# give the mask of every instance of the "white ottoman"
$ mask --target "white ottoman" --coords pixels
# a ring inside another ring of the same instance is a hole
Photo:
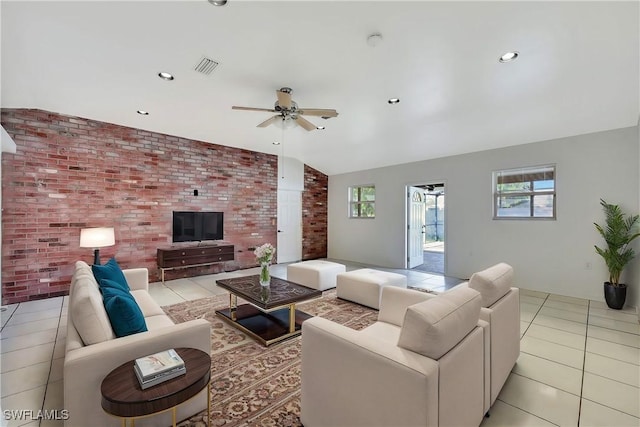
[[[336,277],[339,273],[343,273],[347,270],[344,265],[332,262],[320,260],[311,260],[287,265],[287,280],[300,284],[307,287],[322,291],[327,289],[336,287]]]
[[[379,309],[381,291],[384,286],[395,286],[405,288],[407,287],[407,281],[406,276],[400,274],[387,272],[371,269],[360,269],[343,273],[337,275],[337,297],[343,299],[355,302],[375,309]]]

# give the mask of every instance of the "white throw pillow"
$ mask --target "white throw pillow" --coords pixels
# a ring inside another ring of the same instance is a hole
[[[478,322],[482,299],[478,292],[467,287],[456,287],[450,291],[446,292],[426,301],[409,306],[406,311],[403,324],[398,342],[398,346],[421,354],[435,360],[439,359],[462,340],[469,332],[475,328]]]
[[[509,265],[505,263],[500,263],[482,271],[474,273],[470,279],[468,284],[469,288],[475,289],[482,295],[483,307],[489,307],[505,295],[511,288],[513,284],[513,268]]]
[[[91,277],[81,274],[80,277],[75,277],[73,289],[70,295],[69,302],[70,321],[72,321],[85,346],[113,339],[115,336],[105,309],[103,303],[102,296],[92,276]]]

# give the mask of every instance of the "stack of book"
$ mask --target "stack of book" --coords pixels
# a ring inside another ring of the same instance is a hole
[[[174,349],[170,349],[151,355],[136,359],[134,366],[134,370],[143,390],[186,373],[184,362]]]

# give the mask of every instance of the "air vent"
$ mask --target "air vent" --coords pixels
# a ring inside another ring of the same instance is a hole
[[[202,57],[202,58],[199,62],[195,67],[194,70],[203,74],[207,75],[211,74],[211,72],[217,68],[219,64],[218,62],[206,57]]]

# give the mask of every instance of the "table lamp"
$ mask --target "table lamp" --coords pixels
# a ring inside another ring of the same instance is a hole
[[[99,228],[93,228],[81,229],[80,238],[80,247],[87,248],[94,248],[94,265],[100,265],[99,252],[99,248],[104,247],[112,246],[115,244],[114,227],[101,227]]]

